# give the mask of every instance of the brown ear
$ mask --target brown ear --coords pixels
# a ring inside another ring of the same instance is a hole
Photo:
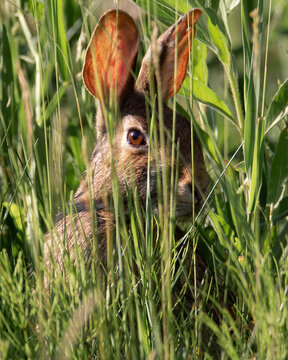
[[[176,94],[179,90],[185,78],[186,74],[190,51],[193,39],[195,36],[195,26],[201,14],[202,10],[199,8],[195,8],[178,20],[177,24],[170,27],[158,38],[157,45],[159,54],[161,86],[163,101],[164,101]],[[137,91],[149,91],[149,81],[152,64],[152,50],[150,46],[143,60],[142,64],[136,84]],[[176,77],[174,73],[175,67],[175,52],[177,52]]]
[[[134,70],[139,44],[139,36],[137,28],[132,18],[123,11],[112,9],[103,14],[95,28],[86,51],[83,69],[83,79],[87,89],[93,96],[101,100],[108,101],[110,96],[116,91],[117,101],[121,98],[127,87],[133,80],[131,70]]]

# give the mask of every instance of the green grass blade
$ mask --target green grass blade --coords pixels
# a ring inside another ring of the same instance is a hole
[[[227,69],[229,69],[231,65],[231,51],[229,42],[228,38],[226,34],[225,26],[222,21],[213,9],[205,9],[205,11],[208,16],[208,25],[210,37],[212,42],[215,47],[215,51],[220,60]]]
[[[288,78],[280,87],[273,98],[266,115],[266,129],[265,134],[266,134],[280,122],[288,113]]]
[[[202,82],[197,79],[198,78],[193,78],[193,94],[196,100],[208,106],[217,111],[229,119],[234,126],[236,125],[232,114],[228,107],[223,100],[220,99],[214,91]],[[183,83],[183,90],[179,93],[189,94],[190,90],[189,82],[189,78],[186,78]]]
[[[288,130],[287,128],[282,131],[279,139],[274,157],[272,163],[268,185],[268,203],[272,203],[276,204],[283,190],[282,186],[288,178]]]
[[[63,0],[55,1],[57,0],[50,0],[50,3],[48,7],[49,15],[49,19],[51,30],[52,37],[54,42],[54,47],[56,54],[57,61],[56,66],[56,70],[58,70],[63,81],[68,81],[69,77],[68,62],[69,57],[68,54],[68,43],[66,35],[65,19],[63,5]]]
[[[1,77],[2,89],[1,109],[5,126],[2,125],[2,120],[0,123],[0,129],[1,141],[4,137],[4,134],[9,137],[10,142],[15,130],[14,117],[14,80],[15,82],[12,61],[12,51],[10,43],[11,39],[9,32],[5,25],[3,23],[2,32],[2,41],[1,52],[2,62]],[[6,152],[7,150],[7,146],[5,141],[2,145]]]
[[[243,46],[244,66],[244,103],[245,109],[247,106],[247,100],[248,88],[249,78],[251,82],[251,47],[248,32],[248,21],[247,16],[248,18],[247,9],[246,10],[247,5],[246,2],[242,0],[241,3],[241,20],[242,42]]]
[[[217,15],[213,9],[205,9],[206,13],[208,16],[208,25],[210,37],[212,42],[214,46],[214,51],[223,65],[228,78],[233,96],[234,103],[237,116],[238,125],[241,132],[242,133],[244,125],[244,118],[242,110],[242,106],[240,98],[239,93],[236,76],[235,77],[234,66],[235,66],[232,60],[232,54],[231,45],[229,40],[230,36],[226,31],[225,26],[223,22]]]
[[[257,204],[259,196],[261,184],[263,164],[263,145],[264,129],[265,123],[264,119],[259,119],[256,129],[256,134],[254,148],[253,159],[252,170],[250,190],[249,197],[249,202],[248,211],[249,213],[253,212]]]
[[[254,145],[255,137],[255,133],[256,111],[257,111],[256,106],[256,101],[254,88],[253,75],[253,66],[251,65],[250,75],[248,85],[248,91],[246,103],[246,109],[244,129],[244,153],[245,165],[247,173],[250,179],[253,160]]]

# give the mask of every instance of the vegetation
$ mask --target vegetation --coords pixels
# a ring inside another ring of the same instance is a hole
[[[151,210],[137,208],[136,194],[130,194],[131,223],[127,224],[123,219],[116,223],[115,256],[103,273],[96,261],[89,270],[85,269],[83,255],[79,254],[75,267],[67,253],[63,260],[69,282],[58,272],[52,274],[43,261],[42,254],[46,231],[51,230],[55,216],[60,211],[69,211],[68,205],[86,169],[95,143],[95,103],[84,87],[81,77],[84,53],[92,31],[104,8],[94,1],[58,0],[45,1],[25,0],[3,0],[0,5],[0,189],[0,359],[43,358],[119,358],[144,359],[177,358],[286,359],[288,355],[288,244],[288,135],[287,120],[288,100],[287,41],[288,7],[284,0],[233,1],[139,0],[118,5],[131,13],[140,15],[138,25],[141,35],[140,61],[149,45],[153,30],[157,26],[161,31],[195,6],[203,8],[191,54],[188,74],[179,95],[172,100],[170,107],[187,115],[200,139],[211,179],[211,191],[200,212],[181,226],[185,236],[176,239],[173,218],[154,217]],[[201,250],[209,264],[204,285],[189,281],[189,271],[197,272],[197,248]],[[48,276],[52,289],[49,297],[43,285],[44,274]],[[186,279],[179,291],[174,291],[178,277]],[[164,197],[174,200],[174,196],[163,189]],[[120,200],[115,186],[114,202]],[[187,305],[187,293],[194,300]],[[151,241],[157,231],[157,242]]]

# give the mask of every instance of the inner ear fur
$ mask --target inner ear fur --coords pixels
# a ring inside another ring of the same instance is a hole
[[[162,97],[164,102],[176,94],[179,90],[186,76],[189,55],[196,30],[195,26],[201,14],[202,10],[198,8],[193,9],[187,14],[181,17],[176,24],[167,29],[157,40],[158,59],[160,67],[160,77]],[[150,46],[143,60],[136,84],[136,89],[139,91],[149,92],[151,78],[155,80],[153,68],[153,57],[156,55],[152,53],[152,46]],[[176,60],[176,75],[175,72],[175,58]]]

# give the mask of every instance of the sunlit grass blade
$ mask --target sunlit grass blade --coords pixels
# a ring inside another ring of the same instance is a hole
[[[208,16],[208,25],[210,37],[212,42],[215,47],[215,51],[220,60],[227,69],[231,70],[230,68],[232,60],[231,57],[231,52],[229,40],[225,33],[225,27],[221,19],[217,16],[216,12],[212,9],[205,9]]]
[[[57,69],[59,67],[59,71],[63,81],[69,80],[69,72],[67,67],[68,61],[68,55],[67,32],[65,27],[64,4],[62,0],[58,1],[51,0],[52,6],[49,6],[50,12],[50,25],[52,30],[53,38],[55,42],[55,50],[57,54]]]
[[[264,152],[263,145],[264,132],[265,120],[263,119],[259,119],[256,128],[256,132],[254,148],[253,159],[250,190],[249,195],[249,201],[248,212],[252,213],[257,205],[258,200],[262,181],[263,157]]]
[[[246,104],[245,124],[244,127],[244,155],[246,170],[250,179],[253,160],[254,147],[255,137],[255,127],[257,110],[256,103],[253,78],[253,67],[251,63],[251,67],[249,79],[247,87]]]
[[[199,82],[197,78],[193,78],[193,94],[196,100],[214,109],[229,119],[235,127],[235,125],[234,118],[233,117],[231,112],[223,100],[220,99],[215,92],[206,85],[200,81]],[[189,79],[186,79],[183,84],[183,91],[186,96],[189,92]]]

